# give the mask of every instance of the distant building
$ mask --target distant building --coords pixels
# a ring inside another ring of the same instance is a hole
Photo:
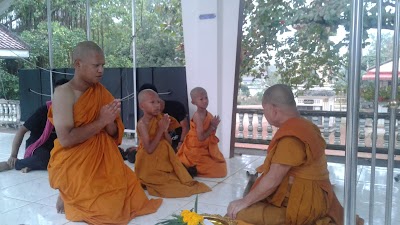
[[[321,87],[317,88],[313,88],[309,90],[304,91],[298,92],[299,94],[296,98],[295,100],[299,110],[305,110],[328,111],[336,111],[335,108],[335,97],[336,99],[335,93],[331,88],[327,87]]]
[[[0,59],[21,58],[25,58],[29,57],[29,49],[28,45],[10,31],[4,26],[5,25],[0,24]]]
[[[251,96],[255,96],[257,93],[262,92],[267,88],[267,86],[264,78],[256,78],[248,76],[244,76],[243,75],[241,84],[247,86],[249,90]]]

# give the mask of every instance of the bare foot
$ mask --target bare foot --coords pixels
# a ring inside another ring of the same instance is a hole
[[[65,214],[63,213],[65,213],[64,210],[64,203],[60,195],[59,194],[56,205],[57,213]]]
[[[0,162],[0,172],[8,170],[11,170],[12,169],[6,161],[2,162]]]
[[[22,169],[21,170],[22,173],[27,173],[31,171],[32,170],[28,167],[26,167]]]

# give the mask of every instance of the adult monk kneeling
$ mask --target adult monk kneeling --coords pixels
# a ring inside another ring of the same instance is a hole
[[[249,193],[243,198],[230,203],[227,212],[228,216],[253,224],[272,225],[284,224],[297,225],[343,225],[343,208],[336,197],[329,179],[329,175],[325,153],[326,144],[318,127],[311,122],[301,117],[297,109],[293,94],[289,86],[278,84],[267,89],[264,93],[262,103],[265,117],[270,124],[279,128],[268,146],[268,153],[264,163],[257,171],[263,174],[257,179]],[[357,217],[357,225],[364,224],[363,219]]]
[[[115,99],[105,87],[99,83],[103,74],[105,61],[103,52],[99,46],[93,42],[86,41],[78,44],[73,53],[73,61],[75,69],[75,73],[72,80],[56,89],[54,96],[52,108],[49,113],[49,118],[54,124],[58,137],[55,141],[48,167],[50,184],[54,188],[59,189],[60,194],[57,204],[57,210],[62,213],[65,209],[66,218],[72,221],[82,221],[92,224],[126,224],[132,219],[137,216],[156,212],[163,199],[149,200],[145,194],[134,172],[125,165],[120,155],[117,145],[121,143],[124,128],[120,116],[120,101]]]

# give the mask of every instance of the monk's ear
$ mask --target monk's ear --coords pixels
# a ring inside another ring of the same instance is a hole
[[[81,62],[80,61],[79,59],[76,59],[73,64],[74,68],[75,68],[79,67]]]
[[[143,102],[139,103],[139,108],[143,111],[144,111],[143,108],[143,103],[141,103]]]

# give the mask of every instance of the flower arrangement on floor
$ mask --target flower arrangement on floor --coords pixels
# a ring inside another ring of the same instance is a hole
[[[189,210],[184,210],[183,209],[179,216],[175,214],[171,216],[173,217],[173,218],[165,220],[156,224],[157,225],[217,225],[215,224],[222,225],[235,225],[238,223],[237,222],[226,217],[223,217],[219,215],[201,214],[197,214],[198,196],[196,196],[195,204],[193,209]]]
[[[172,215],[173,218],[165,220],[156,224],[157,225],[203,225],[204,223],[204,217],[201,215],[197,214],[198,196],[197,194],[195,202],[194,209],[188,210],[182,210],[182,211],[180,215],[175,215],[177,214]]]

